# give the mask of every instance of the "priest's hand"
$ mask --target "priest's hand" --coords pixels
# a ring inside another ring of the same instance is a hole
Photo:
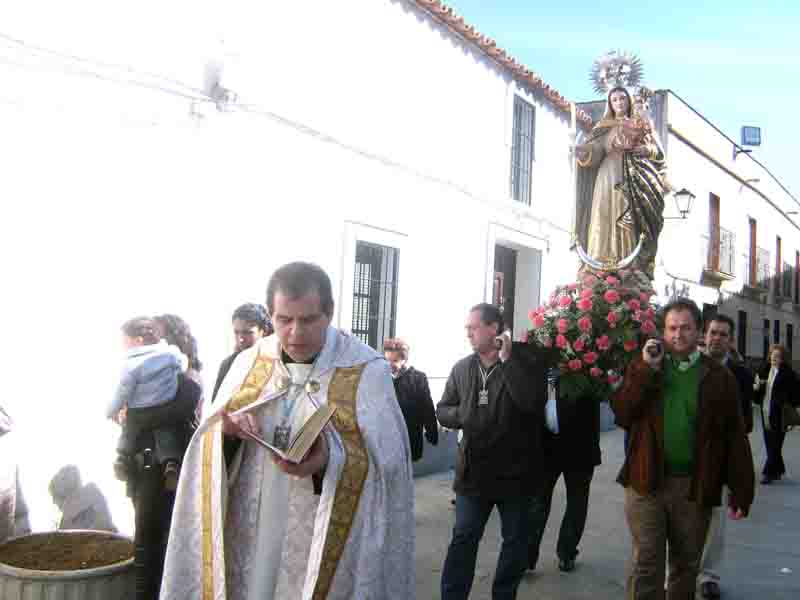
[[[274,463],[280,470],[289,475],[299,478],[307,477],[318,474],[323,473],[327,467],[329,456],[329,450],[327,441],[323,433],[316,440],[310,449],[306,457],[299,463],[294,463],[285,460],[273,452],[269,452],[270,457]]]
[[[261,432],[260,427],[252,414],[248,413],[237,415],[232,415],[226,412],[222,412],[222,430],[225,435],[237,437],[246,440],[250,439],[247,433],[261,437]]]

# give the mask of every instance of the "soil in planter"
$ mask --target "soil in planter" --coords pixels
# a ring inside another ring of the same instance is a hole
[[[14,540],[0,546],[0,563],[17,568],[46,571],[70,571],[90,569],[111,565],[132,558],[134,551],[134,545],[130,540],[110,538],[106,535],[87,532],[88,533],[63,533],[39,534]]]

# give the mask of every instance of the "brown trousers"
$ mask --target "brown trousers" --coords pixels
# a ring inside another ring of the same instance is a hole
[[[711,515],[711,507],[702,507],[688,499],[690,477],[666,477],[663,488],[653,495],[642,496],[629,487],[625,489],[625,513],[632,539],[632,559],[626,587],[626,600],[691,600],[695,598],[696,581],[705,538]],[[667,591],[664,585],[668,546],[669,573]]]

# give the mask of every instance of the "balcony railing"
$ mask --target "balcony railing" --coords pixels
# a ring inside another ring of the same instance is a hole
[[[720,227],[719,263],[719,271],[731,275],[735,275],[735,236],[733,232]]]
[[[789,263],[783,263],[783,266],[781,276],[781,296],[785,298],[793,298],[793,280],[794,270]]]
[[[762,248],[756,248],[756,255],[748,257],[748,265],[752,268],[748,268],[747,275],[747,286],[756,287],[768,289],[771,274],[770,265],[770,253],[766,250]],[[755,278],[753,280],[752,267],[755,263]]]

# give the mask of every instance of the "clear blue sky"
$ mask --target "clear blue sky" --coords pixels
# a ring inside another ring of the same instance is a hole
[[[741,125],[759,125],[762,129],[762,146],[752,154],[762,162],[800,199],[800,38],[800,0],[672,0],[631,2],[534,0],[444,0],[461,16],[538,74],[567,98],[579,101],[596,99],[588,77],[594,59],[609,50],[620,49],[637,53],[644,65],[645,85],[654,89],[671,88],[737,142]]]

